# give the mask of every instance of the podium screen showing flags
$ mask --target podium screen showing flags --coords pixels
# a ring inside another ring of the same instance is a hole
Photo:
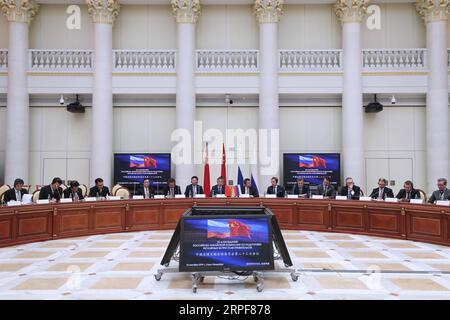
[[[271,234],[270,217],[262,215],[245,216],[231,215],[230,216],[192,217],[184,217],[181,226],[181,233],[180,262],[180,271],[232,271],[255,270],[273,270],[273,255]]]
[[[149,178],[153,186],[160,188],[166,185],[167,181],[170,177],[171,173],[171,157],[170,153],[128,153],[126,154],[123,153],[114,155],[114,178],[115,184],[119,184],[132,189],[135,185],[141,185],[144,179]]]
[[[330,177],[333,185],[338,185],[340,181],[340,153],[292,153],[288,154],[283,154],[283,161],[284,184],[288,191],[290,190],[296,182],[296,178],[303,177],[305,182],[314,185],[318,185],[322,183],[323,177],[327,176]]]

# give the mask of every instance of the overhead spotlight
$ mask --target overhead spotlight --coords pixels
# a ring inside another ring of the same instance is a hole
[[[394,104],[392,105],[396,104],[396,99],[394,95],[392,95],[391,102],[391,104]]]
[[[61,95],[59,100],[59,104],[62,105],[64,105],[65,102],[64,97],[65,96]]]
[[[377,101],[377,96],[375,93],[374,97],[374,101],[369,103],[365,108],[365,112],[368,113],[374,113],[381,112],[383,109],[383,105]]]

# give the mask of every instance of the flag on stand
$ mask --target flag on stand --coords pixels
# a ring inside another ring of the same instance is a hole
[[[250,168],[251,178],[251,184],[258,192],[259,194],[258,179],[258,169],[256,164],[251,164]]]
[[[221,171],[221,175],[224,179],[225,185],[229,184],[228,183],[226,176],[226,160],[225,147],[223,142],[222,155]]]
[[[210,196],[210,189],[211,191],[210,182],[210,171],[209,167],[208,148],[208,143],[206,143],[205,159],[204,172],[204,182],[203,184],[205,196],[208,197]]]
[[[244,181],[241,169],[240,170],[240,166],[238,166],[238,170],[237,185],[237,191],[238,197],[241,193],[241,188],[244,184]]]

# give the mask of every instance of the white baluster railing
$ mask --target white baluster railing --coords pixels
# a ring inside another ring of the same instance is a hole
[[[7,70],[8,62],[8,50],[6,49],[0,49],[0,70]]]
[[[258,72],[259,58],[258,50],[196,50],[196,65],[197,71],[202,72]]]
[[[176,64],[176,51],[174,50],[148,51],[150,50],[113,50],[113,65],[115,73],[116,72],[175,72]]]
[[[280,71],[285,72],[328,72],[339,71],[341,70],[342,50],[338,49],[333,49],[329,50],[279,50],[279,59]]]
[[[395,70],[421,70],[427,68],[427,60],[426,49],[420,49],[364,49],[362,53],[363,61],[363,69],[366,70],[376,71]]]
[[[31,49],[29,52],[29,63],[31,71],[69,71],[84,72],[93,70],[93,50],[55,50],[35,49]]]

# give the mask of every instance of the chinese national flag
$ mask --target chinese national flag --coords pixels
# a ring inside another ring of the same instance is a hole
[[[208,148],[208,143],[206,143],[206,150],[204,170],[204,182],[203,184],[205,196],[208,197],[210,196],[210,171],[209,167]]]
[[[233,237],[244,237],[251,238],[250,232],[250,228],[245,224],[236,220],[229,220],[228,222],[230,230],[230,236]]]
[[[224,144],[223,142],[222,156],[221,171],[221,175],[224,179],[225,185],[227,185],[226,172],[226,157]]]

